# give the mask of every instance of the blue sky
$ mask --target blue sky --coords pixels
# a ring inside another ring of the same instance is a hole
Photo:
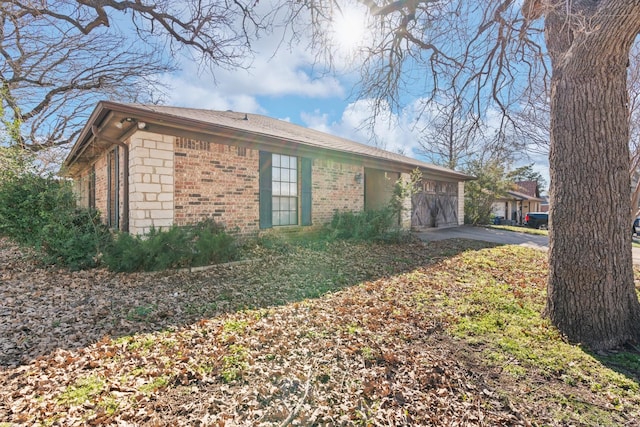
[[[369,100],[356,100],[358,74],[357,61],[351,64],[346,60],[338,64],[339,75],[323,73],[321,64],[314,63],[315,58],[303,41],[292,49],[279,46],[282,39],[282,34],[275,34],[271,37],[263,37],[252,46],[257,55],[251,59],[249,69],[219,70],[210,71],[187,59],[179,59],[180,71],[165,75],[161,80],[169,87],[164,100],[168,105],[256,113],[284,120],[360,142],[377,145],[382,148],[425,160],[419,153],[419,134],[415,128],[414,103],[421,101],[418,93],[413,99],[409,96],[403,110],[398,113],[377,120],[375,127],[375,137],[361,125],[370,117],[371,110]],[[341,48],[337,51],[338,57],[350,54],[357,48],[358,41],[367,37],[364,26],[358,24],[365,17],[355,12],[351,14],[347,11],[344,22],[337,26],[335,34]],[[549,182],[545,155],[523,160],[521,164],[536,162],[536,168]]]

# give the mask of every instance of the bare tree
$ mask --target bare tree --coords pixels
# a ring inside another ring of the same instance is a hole
[[[430,100],[453,87],[469,109],[458,114],[485,117],[489,108],[500,112],[496,141],[503,139],[513,118],[508,112],[521,103],[531,81],[550,81],[550,117],[551,221],[547,312],[552,321],[570,340],[584,343],[595,349],[611,348],[640,336],[640,305],[634,288],[629,227],[629,106],[627,91],[627,66],[631,49],[640,28],[640,2],[634,0],[488,0],[476,2],[464,0],[354,0],[368,9],[372,31],[362,68],[361,96],[375,100],[372,117],[390,107],[394,109],[402,106],[404,92],[420,90]],[[250,50],[251,39],[270,26],[276,17],[293,30],[293,37],[311,21],[313,43],[326,45],[331,21],[342,9],[336,0],[276,0],[273,10],[256,19],[254,5],[237,1],[205,2],[197,0],[173,1],[61,0],[53,1],[18,0],[0,3],[4,20],[2,40],[24,30],[18,19],[32,19],[38,24],[28,27],[65,34],[90,36],[116,27],[113,16],[126,16],[139,41],[164,40],[171,53],[185,46],[207,65],[236,66]],[[40,103],[11,96],[17,84],[34,83],[36,88],[48,87],[32,76],[9,85],[13,75],[2,76],[2,96],[6,123],[22,123],[25,113]],[[8,68],[22,55],[19,47],[7,46],[4,53]],[[66,138],[46,138],[47,145]],[[72,76],[79,71],[71,67],[65,71]],[[322,51],[331,64],[330,49]],[[59,109],[58,117],[71,116]],[[8,16],[15,21],[6,26]],[[288,6],[289,16],[281,13]]]
[[[478,160],[482,165],[486,162],[502,162],[505,167],[528,156],[527,140],[521,138],[520,132],[516,127],[519,121],[515,120],[500,124],[496,129],[492,125],[494,111],[482,116],[466,105],[464,99],[454,98],[444,102],[434,99],[428,102],[426,109],[422,116],[429,116],[421,130],[420,146],[422,155],[428,158],[434,163],[454,169],[466,170],[472,161]]]
[[[483,124],[478,116],[469,111],[463,104],[463,100],[453,96],[441,100],[433,100],[428,108],[426,124],[421,131],[422,135],[420,140],[421,154],[430,159],[431,162],[451,168],[464,168],[468,161],[477,153],[482,137]]]
[[[548,155],[550,147],[550,99],[549,88],[541,81],[536,81],[531,83],[521,107],[513,113],[514,136],[521,141],[526,141],[528,149],[533,152]],[[629,124],[630,175],[631,183],[631,212],[630,225],[640,213],[639,205],[640,201],[640,47],[636,44],[631,51],[628,68]]]
[[[629,143],[630,153],[630,165],[629,169],[632,186],[631,199],[632,216],[631,221],[633,222],[636,217],[640,215],[640,211],[639,207],[640,201],[640,47],[635,44],[630,56],[630,64],[628,74],[629,106],[629,127],[630,139]]]
[[[361,0],[370,10],[381,33],[369,48],[363,69],[362,96],[399,106],[406,90],[415,91],[423,84],[424,93],[434,99],[440,89],[454,87],[480,117],[491,107],[503,112],[501,129],[515,119],[509,113],[527,92],[530,82],[550,81],[550,120],[551,220],[547,312],[551,320],[568,339],[583,343],[595,349],[611,348],[640,337],[640,305],[634,288],[629,227],[629,106],[626,83],[630,51],[640,28],[640,2],[628,0],[488,0],[479,2],[418,0],[385,1]],[[307,4],[327,8],[332,1],[317,0]],[[322,22],[316,22],[315,30],[322,30]]]
[[[160,88],[156,77],[174,68],[174,55],[181,49],[191,55],[191,59],[213,67],[238,67],[250,52],[250,40],[269,25],[269,14],[263,16],[261,21],[254,17],[252,8],[241,2],[204,2],[197,0],[178,2],[163,0],[157,2],[104,0],[59,0],[53,1],[13,0],[0,2],[0,54],[3,60],[0,65],[1,130],[19,144],[32,150],[66,144],[74,138],[97,99],[123,99],[131,101],[151,101]]]

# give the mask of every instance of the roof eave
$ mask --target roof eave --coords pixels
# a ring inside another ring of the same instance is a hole
[[[238,129],[230,126],[159,112],[153,111],[133,105],[117,103],[112,101],[100,101],[90,116],[73,147],[63,163],[63,168],[68,169],[77,161],[77,157],[81,154],[84,146],[90,142],[93,135],[92,126],[102,126],[105,118],[111,113],[127,116],[134,116],[139,120],[187,131],[193,131],[213,135],[233,132],[237,136]],[[435,176],[467,181],[476,179],[476,177],[452,170],[442,170],[436,166],[432,168],[423,162],[418,161],[414,162],[397,160],[361,153],[324,147],[303,141],[285,137],[276,138],[286,143],[299,145],[366,159],[378,164],[398,165],[404,167],[404,172],[409,172],[417,168],[422,171]],[[264,141],[264,138],[275,139],[273,135],[265,134],[261,132],[242,129],[241,131],[248,136],[258,137]],[[247,137],[246,140],[253,140],[258,138]]]

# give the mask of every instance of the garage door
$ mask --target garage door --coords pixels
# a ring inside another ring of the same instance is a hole
[[[458,226],[458,184],[454,182],[447,182],[428,180],[423,180],[422,187],[422,191],[415,193],[412,197],[412,228],[418,228],[452,226]]]

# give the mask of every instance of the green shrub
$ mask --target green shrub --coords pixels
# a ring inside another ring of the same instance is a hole
[[[96,267],[99,263],[99,258],[103,248],[107,247],[112,238],[110,233],[106,226],[101,222],[99,213],[95,210],[75,209],[71,211],[61,212],[43,227],[41,241],[41,255],[44,263],[64,266],[73,270],[78,270]]]
[[[384,239],[398,230],[396,213],[390,208],[378,210],[367,210],[360,212],[335,212],[329,227],[331,238],[365,240],[377,240]]]
[[[225,232],[224,227],[211,220],[205,220],[193,226],[173,226],[166,230],[153,229],[144,236],[134,236],[124,233],[118,235],[114,242],[104,253],[103,260],[110,270],[122,272],[145,271],[153,271],[191,266],[200,266],[225,262],[236,259],[238,251],[234,238]]]
[[[90,268],[97,265],[100,252],[110,239],[109,231],[101,224],[98,212],[77,208],[75,199],[70,183],[52,178],[25,173],[21,175],[5,179],[0,184],[0,233],[22,245],[32,247],[44,263],[57,265],[74,269]]]
[[[143,240],[138,236],[133,235],[126,233],[118,233],[112,243],[104,252],[102,260],[105,265],[112,271],[126,272],[141,271],[145,269],[145,264],[147,257]]]
[[[34,162],[35,158],[35,153],[29,151],[24,149],[18,145],[12,145],[10,146],[0,146],[0,185],[4,182],[27,174],[32,173],[36,170]]]
[[[75,200],[69,184],[52,178],[41,177],[36,175],[29,174],[2,181],[0,188],[0,233],[20,243],[36,247],[40,246],[43,228],[65,212],[73,211],[75,207]]]
[[[223,227],[210,220],[206,220],[196,225],[193,230],[195,241],[194,240],[195,247],[193,253],[193,258],[192,265],[198,266],[221,263],[236,259],[238,252],[235,240],[233,237],[225,232]]]

